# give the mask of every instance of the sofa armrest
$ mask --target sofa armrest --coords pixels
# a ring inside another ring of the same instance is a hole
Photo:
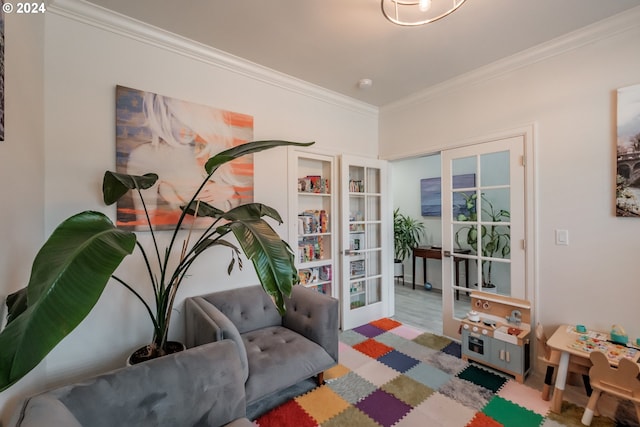
[[[20,413],[18,427],[75,427],[152,426],[165,427],[202,425],[219,426],[246,416],[246,395],[236,344],[230,340],[221,340],[116,370],[38,394],[27,401]]]
[[[45,394],[30,398],[25,403],[19,414],[17,422],[15,424],[16,427],[29,427],[52,426],[81,427],[81,425],[75,417],[61,401]]]
[[[186,340],[187,346],[197,346],[205,344],[208,342],[217,341],[224,339],[232,339],[236,344],[243,375],[243,381],[246,382],[249,374],[247,352],[241,336],[238,330],[231,320],[213,305],[201,297],[197,296],[185,299],[186,333]]]
[[[338,362],[339,320],[338,314],[339,306],[338,300],[300,285],[295,285],[292,290],[291,298],[285,299],[287,311],[283,319],[283,326],[296,332],[315,342],[325,349],[330,356]]]
[[[185,320],[185,344],[187,348],[191,348],[215,341],[219,341],[223,339],[223,334],[222,330],[211,317],[206,314],[205,310],[201,307],[201,303],[194,298],[186,298],[184,302]]]

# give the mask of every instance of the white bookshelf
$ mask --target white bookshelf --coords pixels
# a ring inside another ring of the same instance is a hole
[[[336,285],[337,270],[338,222],[339,216],[336,207],[335,191],[337,183],[334,157],[318,153],[289,148],[289,180],[291,184],[289,195],[293,195],[290,202],[290,244],[295,253],[297,266],[302,285],[337,298],[340,292]]]

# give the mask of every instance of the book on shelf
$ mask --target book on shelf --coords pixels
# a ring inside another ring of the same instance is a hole
[[[365,272],[365,260],[358,260],[354,261],[350,261],[350,273],[352,278],[364,276]]]
[[[329,214],[324,210],[306,210],[298,214],[298,234],[304,234],[327,233],[329,228]]]
[[[359,193],[364,192],[364,184],[362,180],[358,180],[350,179],[349,182],[349,192],[357,192]]]
[[[300,262],[307,262],[311,261],[324,259],[324,242],[322,236],[314,236],[310,237],[304,237],[298,240],[298,257]]]
[[[332,279],[332,269],[331,265],[326,265],[319,267],[319,277],[321,281],[331,281]]]
[[[330,194],[330,188],[329,179],[320,177],[319,175],[309,175],[298,179],[298,192],[307,193]]]
[[[308,268],[301,268],[297,271],[300,279],[300,283],[304,285],[312,284],[320,282],[327,282],[331,281],[332,275],[331,269],[331,265],[325,265],[321,266]]]

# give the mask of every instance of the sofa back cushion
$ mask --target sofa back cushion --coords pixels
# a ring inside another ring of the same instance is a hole
[[[217,292],[202,296],[202,298],[212,304],[226,316],[231,320],[241,334],[266,327],[282,325],[282,319],[269,295],[262,289],[261,285],[256,285]]]
[[[30,426],[30,416],[35,415],[30,413],[30,407],[42,400],[58,399],[69,411],[81,425],[94,427],[133,426],[219,426],[246,415],[245,391],[235,343],[228,339],[208,344],[101,375],[84,382],[66,386],[45,393],[31,399],[23,411],[23,424],[18,425]],[[45,426],[69,426],[63,419],[58,422],[50,416]]]

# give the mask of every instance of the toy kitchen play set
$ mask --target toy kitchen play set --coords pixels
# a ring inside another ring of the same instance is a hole
[[[529,301],[478,291],[471,293],[471,310],[463,320],[461,325],[462,343],[462,359],[471,360],[514,376],[517,381],[522,383],[531,366],[530,359],[530,348],[531,326],[530,305]]]

